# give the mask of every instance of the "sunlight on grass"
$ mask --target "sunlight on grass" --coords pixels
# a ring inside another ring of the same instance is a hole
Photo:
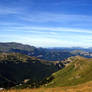
[[[89,82],[87,83],[75,86],[69,87],[63,87],[49,88],[45,88],[31,89],[16,89],[4,90],[0,91],[1,92],[92,92],[92,82]]]

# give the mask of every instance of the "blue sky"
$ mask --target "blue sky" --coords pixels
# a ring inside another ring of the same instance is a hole
[[[0,42],[17,42],[32,45],[39,47],[71,47],[75,46],[88,47],[92,47],[92,0],[0,0]]]

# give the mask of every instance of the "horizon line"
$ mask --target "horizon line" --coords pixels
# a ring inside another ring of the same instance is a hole
[[[0,44],[4,43],[2,44],[7,43],[14,43],[19,44],[32,46],[38,48],[54,48],[52,49],[57,48],[84,48],[85,49],[92,48],[91,46],[87,47],[79,46],[47,46],[49,47],[40,46],[32,45],[27,43],[19,42],[7,41],[9,42],[4,41],[6,42],[2,41],[4,42],[0,42]]]

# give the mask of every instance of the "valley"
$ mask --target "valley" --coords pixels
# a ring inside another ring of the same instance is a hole
[[[4,44],[0,44],[0,88],[4,88],[0,91],[7,92],[9,88],[9,92],[17,92],[15,91],[22,92],[63,92],[92,92],[87,90],[92,90],[91,83],[92,85],[92,58],[85,55],[90,55],[85,53],[89,53],[88,52],[87,48],[85,51],[84,49],[78,50],[72,49],[71,51],[71,48],[65,51],[65,48],[60,50],[56,49],[37,48],[33,46],[25,45],[18,43],[2,43]],[[46,56],[47,58],[42,58],[44,59],[39,58],[42,56]],[[53,56],[55,59],[52,61]],[[63,57],[65,58],[60,58],[60,56]],[[48,52],[48,57],[46,55]],[[89,52],[90,54],[91,52],[91,51]],[[56,55],[57,53],[57,57]],[[67,55],[68,54],[70,55]]]

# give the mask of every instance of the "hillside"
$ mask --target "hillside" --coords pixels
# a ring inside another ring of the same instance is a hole
[[[29,89],[19,90],[20,92],[23,91],[28,90],[28,92],[39,92],[41,91],[46,92],[55,90],[56,92],[67,92],[64,90],[67,90],[71,92],[78,92],[73,90],[78,90],[81,86],[84,87],[89,87],[89,86],[87,86],[91,84],[92,78],[92,59],[90,58],[85,58],[80,56],[76,56],[70,57],[65,60],[61,62],[56,61],[56,62],[45,61],[37,58],[36,57],[32,57],[25,55],[17,53],[0,53],[0,87],[7,88],[12,88],[10,87],[17,88],[29,88],[44,87],[46,88],[34,89],[35,90]],[[86,89],[84,90],[84,88],[82,89],[86,92],[88,90]],[[17,90],[10,90],[11,92]],[[92,90],[91,87],[90,85],[90,89],[91,90]],[[63,69],[60,69],[61,68]],[[48,88],[49,87],[51,88]],[[62,88],[62,91],[61,90]]]
[[[73,57],[71,59],[71,64],[70,62],[67,66],[66,64],[66,67],[62,69],[57,72],[52,74],[52,76],[51,76],[46,80],[51,80],[51,78],[53,78],[51,82],[46,85],[48,87],[52,87],[67,86],[72,86],[76,85],[90,81],[92,81],[92,59],[85,58],[78,56]]]
[[[48,88],[42,88],[32,89],[26,88],[28,89],[13,89],[5,90],[1,90],[0,92],[92,92],[92,81],[90,82],[84,83],[76,86],[66,87],[62,87]]]
[[[55,64],[51,62],[41,60],[34,57],[27,56],[22,54],[16,53],[0,53],[0,87],[4,87],[5,88],[15,86],[21,84],[28,84],[24,86],[30,85],[28,86],[32,87],[36,86],[38,87],[45,78],[49,76],[54,72],[56,72],[59,68],[59,66],[57,66],[61,64],[56,64]]]
[[[89,55],[89,53],[84,51],[74,49],[69,51],[69,49],[66,51],[62,49],[53,49],[37,48],[33,46],[25,45],[18,43],[0,43],[0,87],[7,88],[13,87],[18,88],[34,88],[43,86],[48,87],[55,87],[68,86],[72,86],[84,83],[92,80],[92,71],[91,73],[92,67],[92,58],[88,58],[80,57],[82,56],[85,55]],[[48,60],[56,60],[53,62]],[[81,56],[76,56],[77,54]],[[70,52],[67,52],[68,51]]]
[[[90,57],[88,58],[92,57],[92,53],[88,51],[85,49],[79,48],[81,49],[77,48],[58,48],[60,49],[56,48],[50,49],[51,48],[46,49],[48,48],[39,48],[32,46],[19,43],[11,42],[9,43],[0,43],[0,52],[4,52],[11,53],[12,52],[19,53],[31,56],[37,57],[37,58],[46,60],[51,61],[60,61],[66,59],[71,56],[75,56],[78,55],[86,57]]]

